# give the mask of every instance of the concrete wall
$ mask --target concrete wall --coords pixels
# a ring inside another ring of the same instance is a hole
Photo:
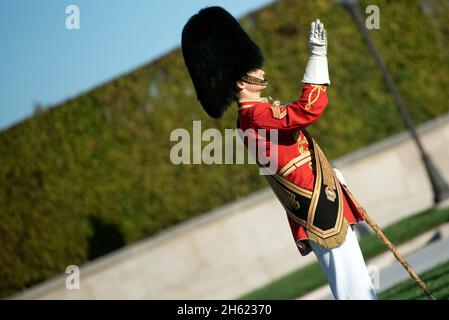
[[[231,299],[248,292],[314,260],[313,254],[304,257],[300,256],[293,241],[285,213],[271,191],[267,189],[190,221],[172,228],[156,236],[139,242],[100,258],[81,267],[80,290],[66,290],[64,274],[19,294],[12,298],[93,299]],[[374,219],[382,226],[387,225],[432,205],[432,191],[417,150],[406,132],[332,162],[342,171],[351,190]],[[419,131],[425,146],[444,178],[449,182],[449,114],[420,127]]]

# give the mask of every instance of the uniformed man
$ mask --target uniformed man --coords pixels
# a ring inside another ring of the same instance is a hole
[[[238,126],[243,130],[255,130],[257,143],[276,144],[277,155],[273,161],[277,161],[277,172],[266,177],[269,184],[286,211],[294,239],[301,254],[305,255],[313,251],[326,274],[335,299],[376,299],[376,295],[352,226],[362,220],[361,207],[349,191],[341,173],[332,167],[320,147],[305,129],[321,117],[328,103],[327,91],[330,84],[327,59],[327,36],[323,24],[318,20],[312,21],[308,42],[310,57],[302,81],[304,85],[299,99],[292,103],[283,105],[273,99],[261,97],[261,93],[268,85],[263,68],[263,55],[259,47],[252,41],[232,15],[220,7],[211,7],[202,10],[191,18],[183,29],[182,40],[183,55],[201,105],[211,117],[219,118],[233,101],[238,102]],[[277,142],[271,142],[268,134],[262,138],[258,136],[257,129],[276,130],[278,137]],[[245,145],[250,142],[246,136]],[[271,146],[263,150],[270,150]]]

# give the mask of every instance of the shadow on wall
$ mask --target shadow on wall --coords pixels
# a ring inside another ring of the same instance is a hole
[[[99,217],[93,216],[89,216],[89,221],[93,231],[92,235],[88,241],[89,248],[88,250],[89,260],[96,258],[103,255],[120,248],[125,245],[125,241],[122,233],[118,227],[112,223],[108,223],[104,221]]]

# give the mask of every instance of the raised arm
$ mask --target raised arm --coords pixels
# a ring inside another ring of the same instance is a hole
[[[256,107],[254,111],[252,121],[255,127],[263,129],[296,130],[310,125],[320,118],[328,103],[327,92],[327,87],[324,85],[318,85],[306,83],[303,88],[302,93],[299,99],[291,104],[280,106],[260,107]]]
[[[318,19],[311,23],[311,28],[309,33],[308,46],[310,52],[310,56],[302,81],[305,83],[300,97],[298,100],[290,104],[282,106],[261,107],[255,108],[253,116],[253,123],[255,127],[266,129],[293,130],[308,126],[315,122],[322,114],[328,104],[327,91],[327,87],[330,83],[328,71],[327,52],[327,34],[323,24]]]

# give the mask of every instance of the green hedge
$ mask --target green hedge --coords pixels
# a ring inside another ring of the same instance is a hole
[[[235,128],[236,106],[220,120],[209,120],[198,104],[179,49],[158,60],[74,99],[48,109],[0,134],[0,285],[0,296],[6,296],[64,271],[68,264],[80,265],[91,259],[248,194],[267,186],[254,165],[172,165],[169,159],[170,148],[175,144],[168,139],[173,128],[185,128],[191,131],[193,120],[203,120],[203,128]],[[384,86],[380,75],[348,14],[333,1],[291,1],[275,3],[244,18],[243,25],[267,55],[265,69],[271,84],[266,94],[285,101],[295,100],[301,88],[300,82],[307,59],[307,33],[310,20],[320,17],[326,24],[329,36],[329,60],[332,85],[329,89],[330,103],[323,117],[310,129],[331,158],[338,157],[403,130],[402,122]],[[449,111],[449,94],[446,87],[449,79],[449,28],[446,22],[449,11],[446,1],[426,1],[428,7],[422,8],[423,1],[370,1],[365,4],[379,4],[381,15],[381,29],[371,32],[416,122],[420,123]]]

